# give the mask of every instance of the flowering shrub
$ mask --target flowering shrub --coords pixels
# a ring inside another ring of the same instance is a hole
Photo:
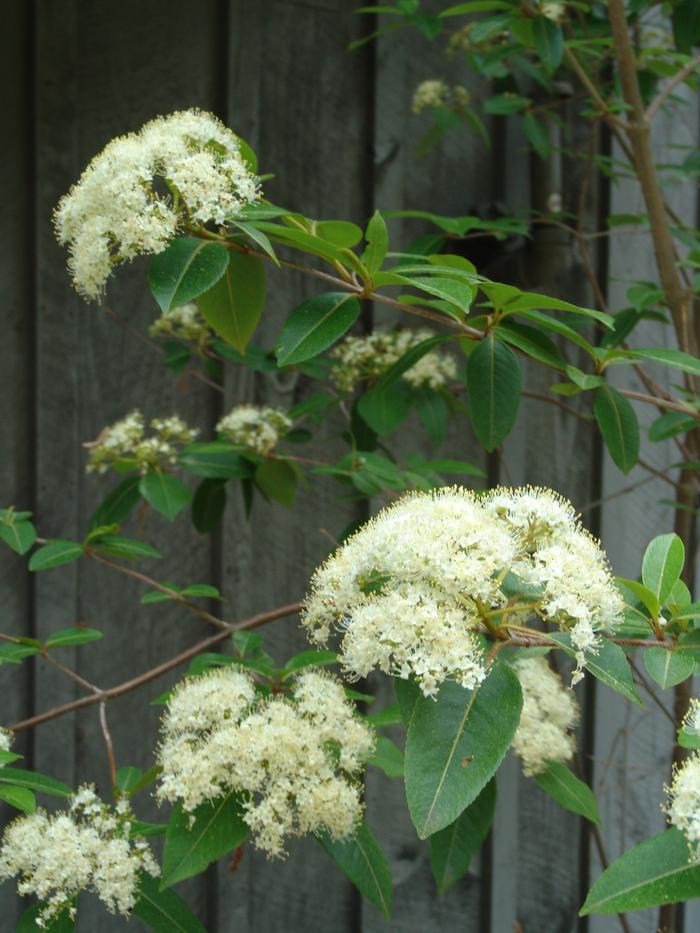
[[[573,505],[549,489],[447,486],[449,476],[484,478],[471,463],[392,452],[391,436],[414,412],[437,450],[452,418],[467,417],[484,450],[497,450],[516,423],[522,388],[521,359],[557,372],[553,396],[581,394],[614,464],[627,473],[639,460],[639,425],[630,398],[661,411],[663,439],[686,432],[679,499],[696,489],[698,401],[693,380],[700,370],[683,328],[698,262],[696,234],[684,230],[687,258],[678,266],[657,177],[638,119],[649,121],[680,83],[692,84],[697,61],[681,49],[653,55],[669,83],[644,105],[628,40],[643,4],[609,0],[612,39],[583,58],[577,24],[601,12],[571,3],[494,2],[476,4],[484,17],[455,29],[447,48],[490,78],[539,66],[549,80],[566,61],[596,119],[613,120],[646,199],[661,288],[656,300],[676,326],[680,349],[634,347],[638,315],[586,307],[489,279],[451,245],[471,232],[502,237],[504,223],[421,215],[445,234],[400,253],[391,249],[387,218],[377,211],[363,229],[346,221],[322,222],[266,201],[251,148],[210,114],[190,110],[160,118],[106,146],[60,203],[54,219],[76,289],[87,299],[100,298],[115,267],[138,255],[150,255],[148,284],[159,313],[150,328],[172,370],[192,372],[220,387],[224,366],[300,373],[314,389],[288,412],[238,398],[208,437],[172,414],[147,420],[136,410],[88,442],[87,472],[118,477],[77,541],[39,537],[31,514],[11,506],[0,511],[0,538],[39,571],[90,559],[147,585],[143,603],[173,602],[216,628],[217,633],[143,675],[108,690],[92,685],[62,663],[54,666],[84,690],[83,698],[0,730],[0,799],[23,812],[7,825],[0,844],[0,879],[17,879],[18,894],[36,896],[26,922],[72,929],[81,891],[91,891],[112,913],[133,914],[157,931],[204,929],[172,888],[250,840],[268,856],[283,856],[298,836],[311,836],[375,907],[390,915],[392,887],[389,865],[364,818],[362,775],[371,766],[404,781],[407,807],[419,838],[429,840],[438,887],[447,838],[466,824],[487,830],[493,818],[494,777],[511,746],[529,775],[560,804],[596,825],[598,806],[574,759],[578,705],[571,688],[586,675],[634,702],[640,700],[627,652],[642,649],[649,678],[664,688],[682,683],[695,671],[697,604],[692,602],[684,541],[677,533],[660,534],[646,548],[639,579],[613,578],[601,545],[582,525]],[[173,522],[187,509],[198,533],[213,531],[224,518],[228,489],[238,488],[248,509],[255,496],[291,508],[298,484],[312,485],[317,474],[336,480],[340,494],[381,504],[360,528],[344,534],[313,576],[305,602],[230,621],[199,603],[221,597],[209,583],[164,583],[127,564],[161,556],[146,538],[161,520]],[[698,895],[700,825],[698,700],[680,717],[676,766],[664,806],[671,828],[626,853],[594,883],[581,912],[616,913]],[[72,789],[55,778],[18,768],[12,734],[93,703],[99,705],[115,804],[103,803],[91,787]],[[109,700],[189,661],[192,667],[166,699],[153,769],[146,773],[116,763],[105,712]],[[267,263],[325,286],[291,311],[271,348],[252,343],[264,310]],[[480,119],[464,89],[431,79],[420,86],[412,105],[450,128],[453,117],[480,131]],[[99,631],[76,625],[44,641],[2,634],[0,660],[51,662],[53,648],[101,638]],[[278,666],[253,628],[298,613],[312,646]],[[435,325],[360,332],[363,300]],[[367,696],[349,686],[375,671],[392,678],[397,703],[367,714]],[[419,17],[417,0],[383,9],[436,36],[436,21],[472,14],[473,3]],[[305,457],[304,446],[331,416],[342,422],[340,455]],[[534,148],[542,114],[509,87],[491,112],[520,113]],[[610,366],[637,365],[649,394],[620,391],[605,381]],[[133,797],[153,785],[164,819],[159,825],[140,822]],[[643,367],[650,360],[688,378],[672,391],[660,390]],[[69,798],[69,810],[37,809],[36,793]],[[151,835],[165,836],[160,866],[146,841]],[[403,750],[382,733],[387,726],[404,728]],[[659,883],[673,872],[673,890]]]

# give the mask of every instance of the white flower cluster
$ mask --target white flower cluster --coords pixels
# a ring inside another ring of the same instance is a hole
[[[523,763],[523,770],[526,777],[545,771],[549,762],[564,762],[572,759],[575,748],[575,739],[572,731],[578,719],[578,707],[572,691],[564,686],[561,680],[542,656],[517,660],[513,666],[521,685],[523,696],[523,705],[519,725],[512,742],[512,747]]]
[[[700,736],[700,699],[694,698],[690,701],[689,708],[682,722],[682,730],[693,735]]]
[[[509,569],[524,583],[542,589],[542,599],[537,610],[541,616],[571,631],[572,644],[577,653],[577,668],[573,676],[573,684],[580,680],[586,652],[594,652],[598,643],[597,632],[611,629],[622,620],[624,602],[612,579],[605,555],[599,543],[582,527],[570,502],[550,490],[525,487],[520,489],[497,489],[485,499],[484,504],[487,510],[505,522],[516,536],[518,544],[518,556]]]
[[[547,0],[541,4],[541,11],[543,16],[548,19],[555,22],[560,22],[566,14],[566,4],[562,2],[553,2],[553,0]]]
[[[257,697],[253,681],[248,674],[231,667],[182,681],[170,699],[162,724],[162,741],[157,755],[163,772],[157,793],[161,800],[180,801],[186,812],[231,790],[243,793],[244,819],[252,831],[255,845],[271,856],[284,855],[284,837],[327,831],[333,838],[345,838],[353,832],[363,813],[358,775],[374,747],[374,732],[355,715],[354,708],[345,696],[342,684],[330,675],[311,669],[298,675],[290,696]]]
[[[88,473],[93,472],[103,473],[116,464],[128,465],[145,473],[152,469],[175,464],[178,447],[191,443],[199,432],[189,428],[182,419],[176,416],[152,419],[150,424],[153,434],[146,437],[144,416],[136,409],[125,418],[104,429],[96,441],[84,445],[89,449],[90,455],[86,469]]]
[[[113,266],[136,256],[161,252],[182,227],[188,224],[223,223],[227,217],[258,197],[258,181],[243,160],[237,136],[212,115],[195,109],[157,118],[144,125],[139,132],[114,139],[90,163],[79,180],[61,200],[55,212],[55,228],[58,241],[70,249],[69,267],[76,288],[85,298],[98,298]]]
[[[0,750],[5,751],[9,751],[11,747],[13,739],[13,733],[6,729],[0,727]]]
[[[330,352],[331,357],[338,362],[330,371],[331,379],[340,390],[352,392],[360,381],[376,378],[396,362],[409,350],[435,334],[430,329],[420,328],[416,329],[401,329],[394,331],[377,331],[365,336],[348,336]],[[414,387],[427,386],[435,389],[443,387],[458,374],[455,359],[448,354],[432,349],[401,376]]]
[[[670,823],[684,834],[688,843],[691,859],[700,861],[700,752],[695,751],[679,768],[675,769],[671,785],[664,788],[669,800],[663,808],[668,816]]]
[[[448,107],[454,110],[462,109],[469,104],[471,96],[466,88],[460,85],[450,87],[444,81],[432,79],[421,82],[415,90],[412,101],[412,113],[419,114],[427,109],[438,107]]]
[[[597,629],[614,625],[621,616],[623,603],[611,579],[602,550],[580,527],[572,507],[549,490],[496,490],[481,498],[459,486],[426,493],[410,494],[381,512],[341,546],[314,574],[302,621],[314,642],[325,643],[334,628],[343,631],[341,658],[346,672],[362,678],[374,668],[404,678],[414,675],[425,695],[435,695],[442,681],[451,678],[471,689],[487,674],[476,634],[490,610],[503,608],[517,619],[535,613],[571,631],[580,666],[585,660],[583,652],[594,647]],[[539,587],[536,597],[511,604],[502,589],[509,570],[530,587]]]
[[[161,315],[149,328],[149,335],[153,337],[169,337],[180,340],[195,343],[201,351],[210,345],[214,336],[213,331],[201,315],[195,303],[190,302]]]
[[[82,786],[71,800],[70,810],[49,814],[42,809],[16,819],[6,827],[0,849],[0,881],[18,876],[18,893],[23,896],[34,895],[45,904],[37,919],[38,925],[42,928],[65,909],[75,916],[74,899],[80,891],[93,891],[111,913],[129,914],[136,901],[139,872],[144,872],[157,877],[159,869],[146,842],[142,840],[129,840],[129,834],[133,817],[127,801],[122,800],[112,809],[97,797],[92,786]]]
[[[249,448],[261,456],[266,456],[272,452],[282,436],[292,428],[292,421],[284,412],[274,408],[251,405],[240,405],[235,407],[217,423],[216,430],[228,440]]]

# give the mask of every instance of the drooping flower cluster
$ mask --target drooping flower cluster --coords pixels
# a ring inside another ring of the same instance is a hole
[[[344,838],[353,832],[363,812],[357,775],[374,748],[374,732],[356,716],[340,682],[328,674],[310,669],[297,676],[290,696],[258,697],[251,676],[230,666],[181,683],[170,699],[162,724],[162,741],[157,755],[163,772],[157,794],[161,800],[180,801],[186,812],[233,789],[244,796],[244,820],[252,831],[254,844],[271,856],[283,856],[285,837],[327,831],[333,839]]]
[[[561,680],[542,657],[518,659],[513,665],[521,685],[523,696],[523,704],[520,721],[512,743],[515,753],[522,759],[524,775],[532,776],[545,770],[549,762],[565,762],[572,758],[575,748],[575,739],[572,731],[578,719],[578,708],[573,692],[565,687]]]
[[[10,731],[0,727],[0,750],[5,751],[9,751],[11,747],[13,739],[13,735]]]
[[[353,391],[359,382],[378,377],[409,350],[435,334],[428,329],[401,329],[394,331],[377,331],[365,336],[348,336],[334,348],[330,355],[337,363],[330,370],[331,378],[338,388],[344,391]],[[436,389],[442,387],[457,375],[457,366],[453,357],[437,350],[431,350],[401,376],[414,387],[426,386]]]
[[[146,842],[138,839],[130,840],[129,835],[133,817],[127,801],[121,799],[113,809],[101,801],[91,786],[82,786],[71,800],[70,810],[49,814],[43,809],[16,819],[6,827],[0,848],[0,881],[18,876],[18,893],[23,896],[34,895],[45,904],[37,919],[38,926],[44,927],[66,908],[74,916],[74,898],[82,891],[91,891],[102,901],[110,912],[128,915],[136,903],[139,872],[144,872],[157,877],[159,869]]]
[[[621,617],[622,603],[608,571],[602,549],[580,528],[572,507],[549,490],[496,490],[483,498],[457,486],[428,493],[410,494],[381,512],[341,546],[315,573],[302,620],[314,642],[325,643],[334,628],[343,631],[341,659],[347,673],[363,678],[374,668],[405,678],[414,675],[425,695],[434,695],[443,681],[451,678],[471,689],[487,674],[476,634],[495,613],[501,623],[526,620],[533,612],[571,631],[580,666],[585,660],[584,651],[595,647],[596,631],[613,626]],[[519,580],[522,587],[538,588],[526,597],[510,600],[505,591]]]
[[[183,341],[194,343],[200,351],[209,346],[215,334],[201,315],[195,303],[190,302],[161,315],[149,328],[149,335],[153,337],[168,337]]]
[[[250,405],[240,405],[235,407],[217,423],[216,430],[227,439],[250,449],[261,456],[266,456],[272,452],[282,436],[292,428],[292,421],[283,411],[269,407]]]
[[[55,226],[58,242],[69,247],[69,266],[76,289],[87,299],[98,298],[113,266],[142,254],[160,253],[186,223],[224,223],[227,217],[258,197],[258,182],[244,161],[237,136],[212,115],[195,109],[157,118],[144,125],[139,132],[114,139],[90,163],[79,180],[61,200],[55,212]]]
[[[578,668],[573,677],[573,683],[579,681],[586,651],[595,651],[598,641],[597,632],[612,629],[622,618],[623,600],[612,579],[605,555],[599,544],[581,525],[571,503],[550,490],[525,487],[520,489],[497,489],[484,500],[485,509],[505,522],[515,535],[518,543],[518,557],[509,568],[521,581],[543,591],[537,612],[544,618],[571,631],[572,646],[577,652]]]
[[[458,110],[468,105],[470,100],[470,95],[467,89],[460,85],[450,86],[441,80],[431,79],[422,82],[415,90],[412,101],[412,111],[417,115],[430,108],[443,107]]]
[[[700,752],[695,751],[680,767],[675,769],[671,785],[664,788],[668,799],[663,808],[668,816],[670,823],[685,835],[692,860],[700,860]]]
[[[152,434],[147,437],[144,416],[136,409],[125,418],[104,429],[95,441],[85,445],[90,453],[86,471],[103,473],[115,465],[122,465],[145,473],[152,469],[176,464],[178,448],[191,443],[199,432],[189,428],[182,419],[176,416],[152,419],[150,423]]]

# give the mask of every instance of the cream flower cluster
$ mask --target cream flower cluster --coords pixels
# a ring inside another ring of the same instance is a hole
[[[487,674],[476,634],[488,611],[509,606],[502,587],[509,570],[530,587],[538,587],[536,595],[516,603],[526,608],[510,610],[517,622],[534,612],[571,632],[580,667],[585,661],[584,651],[594,649],[598,630],[612,626],[620,619],[623,605],[607,568],[602,550],[580,527],[572,507],[550,491],[537,489],[498,489],[481,498],[460,487],[410,494],[381,512],[350,538],[314,573],[302,620],[313,642],[326,643],[333,629],[342,631],[341,659],[346,672],[362,678],[375,668],[402,678],[415,677],[425,695],[435,695],[442,681],[451,678],[471,689]]]
[[[550,762],[564,762],[572,759],[575,748],[575,739],[572,731],[578,719],[578,707],[572,691],[564,686],[561,680],[542,657],[518,659],[513,665],[521,685],[523,696],[523,705],[519,724],[511,745],[523,763],[523,771],[526,776],[535,775],[545,770]]]
[[[110,912],[128,915],[136,903],[139,872],[144,872],[157,877],[159,869],[146,842],[142,840],[129,840],[129,834],[133,817],[127,801],[120,800],[113,809],[102,802],[91,786],[82,786],[71,800],[70,810],[49,814],[42,809],[16,819],[6,827],[0,848],[0,881],[18,876],[18,893],[23,896],[34,895],[45,904],[36,922],[43,928],[66,908],[73,917],[75,913],[73,901],[80,891],[91,891],[102,901]]]
[[[360,381],[378,377],[412,348],[435,334],[430,329],[420,328],[416,329],[401,329],[394,331],[377,331],[366,336],[349,336],[334,348],[330,355],[337,363],[330,371],[331,378],[338,388],[344,391],[352,392]],[[426,386],[436,389],[442,387],[457,375],[457,368],[454,357],[433,349],[412,366],[401,377],[415,387]]]
[[[292,428],[292,421],[285,413],[277,409],[252,405],[240,405],[235,407],[217,423],[216,430],[228,440],[249,448],[261,456],[266,456],[272,452],[282,436]]]
[[[183,341],[195,343],[200,350],[210,345],[214,336],[213,331],[201,315],[195,303],[190,302],[161,315],[149,328],[149,335],[153,337],[169,337]]]
[[[694,698],[690,702],[689,708],[682,722],[682,729],[686,732],[700,737],[700,699]]]
[[[363,815],[358,776],[374,747],[374,732],[355,715],[354,708],[345,696],[342,684],[330,675],[310,669],[297,676],[290,696],[257,697],[253,681],[248,674],[231,667],[182,681],[170,699],[162,724],[162,741],[157,754],[163,771],[157,793],[160,800],[181,801],[186,812],[231,790],[244,795],[244,819],[251,830],[255,845],[271,856],[283,856],[285,837],[324,832],[336,839],[349,836]]]
[[[570,631],[578,666],[573,676],[574,683],[580,680],[586,652],[595,652],[599,640],[596,632],[611,629],[622,620],[624,602],[612,579],[605,555],[599,543],[582,527],[570,502],[550,490],[525,487],[520,489],[497,489],[484,499],[485,508],[508,525],[518,542],[518,556],[509,569],[524,583],[541,589],[542,597],[537,611],[544,618]]]
[[[432,79],[421,82],[415,90],[412,101],[412,112],[418,115],[427,109],[438,107],[446,107],[457,110],[467,106],[470,101],[470,95],[467,89],[460,85],[450,87],[444,81]]]
[[[695,751],[679,768],[675,769],[671,785],[664,788],[668,798],[663,808],[668,816],[670,823],[684,834],[687,840],[692,860],[700,860],[700,752]]]
[[[0,750],[5,751],[9,751],[11,747],[13,739],[13,735],[10,731],[0,727]]]
[[[192,442],[199,432],[189,428],[182,419],[176,416],[152,419],[150,423],[152,434],[147,437],[144,418],[140,411],[136,410],[123,419],[103,430],[97,440],[85,445],[91,451],[86,469],[88,473],[93,472],[103,473],[116,464],[130,465],[144,473],[151,469],[175,464],[178,448]]]
[[[59,242],[69,247],[69,266],[76,289],[86,298],[98,299],[113,266],[142,254],[159,253],[186,223],[223,223],[227,217],[258,197],[258,181],[242,158],[238,137],[212,115],[195,109],[157,118],[144,125],[139,132],[114,139],[90,163],[77,183],[60,201],[55,213],[55,229]]]

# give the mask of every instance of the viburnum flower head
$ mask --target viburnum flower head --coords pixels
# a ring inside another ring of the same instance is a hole
[[[180,801],[186,813],[232,790],[243,795],[244,820],[251,829],[254,844],[271,856],[283,856],[286,837],[325,832],[335,839],[351,836],[362,816],[361,788],[358,775],[373,750],[375,741],[373,730],[359,719],[340,682],[329,674],[308,668],[294,680],[290,696],[275,695],[267,698],[257,694],[251,676],[232,666],[182,681],[171,698],[162,721],[162,741],[157,754],[162,773],[157,795],[161,800]]]
[[[342,633],[341,660],[345,670],[359,679],[375,668],[402,678],[415,677],[425,696],[435,695],[444,679],[452,679],[472,689],[487,675],[479,638],[489,614],[499,609],[499,620],[520,622],[534,612],[570,632],[581,668],[587,651],[595,650],[598,630],[612,627],[621,617],[623,604],[607,568],[602,550],[581,528],[571,505],[550,491],[538,489],[499,489],[481,497],[461,487],[453,487],[430,492],[409,494],[378,514],[344,543],[313,575],[302,619],[313,642],[324,644],[334,629]],[[508,575],[537,590],[537,595],[510,602],[505,590]]]
[[[113,266],[139,255],[160,253],[182,229],[191,224],[225,223],[227,217],[259,198],[259,182],[244,160],[238,138],[213,115],[194,109],[156,118],[136,132],[114,139],[92,160],[78,181],[60,201],[53,217],[58,241],[69,248],[69,268],[77,291],[88,299],[98,299]]]
[[[202,316],[194,302],[189,302],[162,314],[149,328],[149,335],[153,337],[168,337],[196,344],[200,351],[208,347],[214,339],[214,333]]]
[[[21,896],[34,895],[45,904],[38,916],[37,925],[41,928],[48,926],[53,919],[65,910],[75,916],[74,898],[82,891],[91,891],[102,901],[110,912],[128,915],[136,903],[139,873],[143,872],[157,877],[159,870],[146,841],[129,838],[133,817],[127,801],[121,799],[114,808],[102,803],[91,786],[82,786],[71,799],[70,810],[49,814],[43,809],[16,819],[6,827],[0,848],[0,881],[18,876],[18,892]]]
[[[10,731],[0,727],[0,751],[9,751],[11,747],[13,739],[13,735]]]
[[[121,465],[136,469],[143,473],[155,469],[176,465],[178,448],[191,443],[199,432],[195,429],[190,429],[180,417],[174,416],[155,418],[150,421],[151,434],[147,436],[144,416],[140,411],[135,410],[123,419],[104,429],[95,441],[85,444],[90,453],[86,471],[104,473],[111,467]]]
[[[292,421],[283,411],[273,408],[246,404],[235,407],[217,423],[216,430],[227,439],[250,449],[261,456],[266,456],[272,452],[282,436],[292,428]]]
[[[545,770],[550,762],[566,762],[573,757],[575,746],[573,730],[578,719],[578,707],[573,692],[565,687],[560,678],[549,666],[545,658],[539,657],[517,659],[513,666],[521,684],[523,696],[523,705],[519,724],[512,742],[512,747],[523,763],[524,774],[529,777]]]
[[[700,753],[696,751],[679,766],[675,767],[671,785],[664,788],[668,798],[666,804],[662,806],[668,817],[671,824],[684,834],[688,843],[691,861],[700,861]]]

